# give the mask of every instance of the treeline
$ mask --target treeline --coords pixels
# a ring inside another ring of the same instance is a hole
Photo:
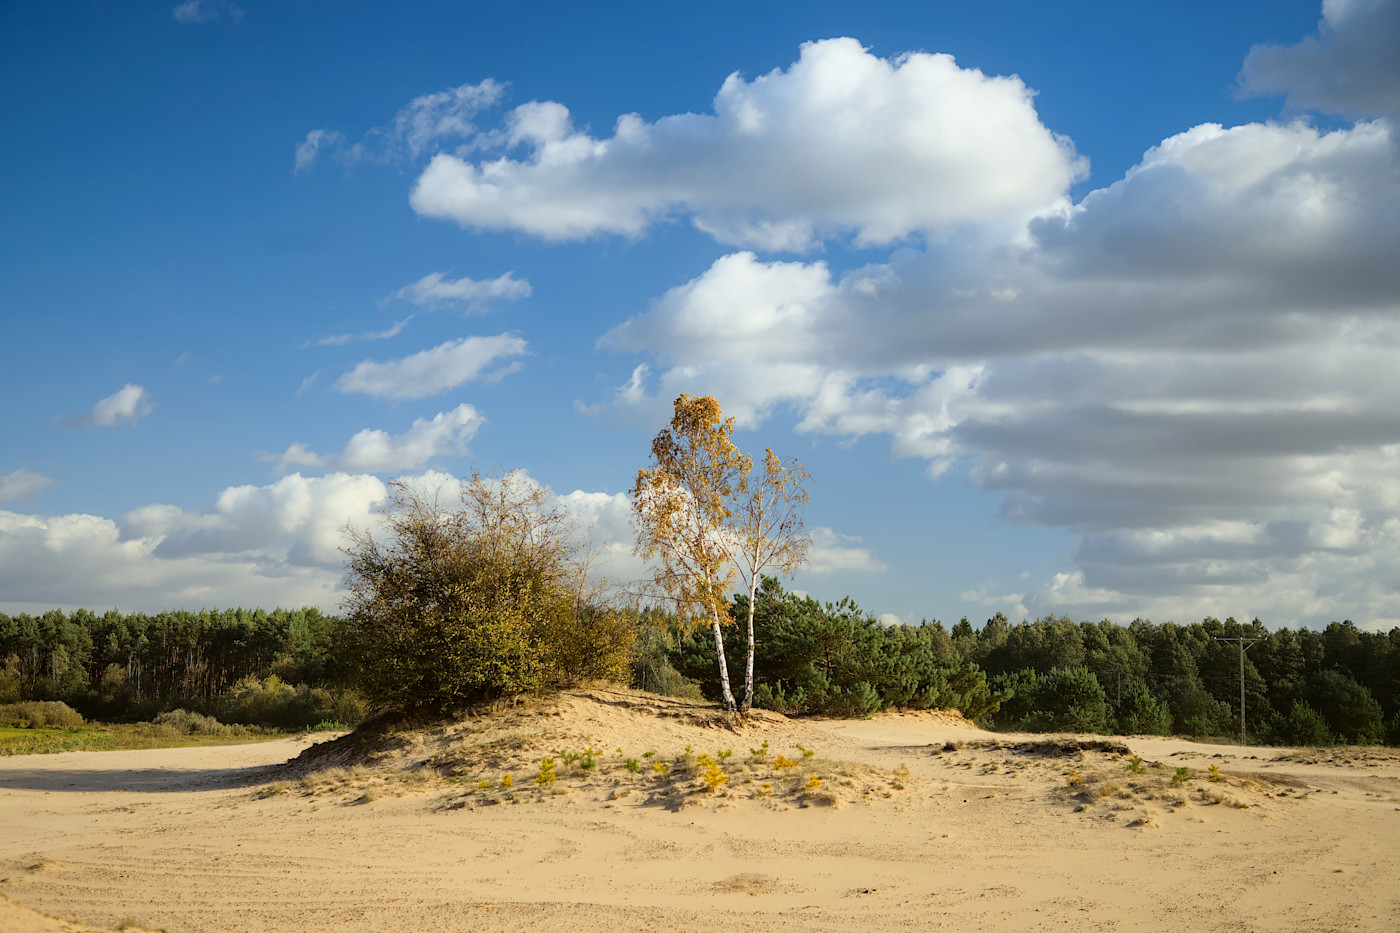
[[[1240,650],[1236,638],[1255,641],[1245,652],[1243,669],[1246,717],[1250,741],[1299,745],[1400,743],[1400,628],[1386,633],[1361,631],[1350,621],[1332,623],[1322,630],[1280,628],[1270,631],[1257,619],[1245,624],[1228,617],[1184,625],[1136,620],[1125,626],[1051,617],[1012,625],[1000,612],[977,631],[965,618],[950,633],[953,649],[985,670],[1003,700],[992,721],[1002,727],[1113,731],[1131,734],[1179,734],[1197,737],[1238,735],[1240,716]]]
[[[178,708],[218,717],[223,722],[290,728],[313,726],[321,722],[354,723],[366,714],[365,704],[352,689],[342,650],[343,622],[312,608],[272,611],[239,609],[165,612],[155,614],[53,610],[38,616],[0,614],[0,703],[61,700],[91,719],[110,721],[148,720],[161,713]]]
[[[788,592],[769,578],[756,598],[755,706],[797,715],[865,716],[882,709],[948,708],[998,729],[1229,737],[1239,734],[1239,646],[1219,638],[1255,639],[1245,654],[1244,677],[1249,736],[1252,742],[1297,745],[1400,743],[1400,630],[1363,632],[1348,620],[1322,629],[1266,629],[1260,622],[1209,619],[1187,625],[1136,620],[1127,625],[1052,617],[1013,624],[999,613],[978,629],[965,618],[950,629],[938,621],[887,627],[847,599],[833,605]],[[51,611],[38,616],[0,614],[0,703],[63,701],[91,719],[136,722],[179,708],[216,717],[222,722],[285,728],[357,722],[370,712],[356,689],[366,682],[351,646],[352,627],[338,617],[307,608],[134,614]],[[615,613],[637,636],[632,646],[631,685],[662,694],[719,697],[715,646],[709,637],[688,635],[663,611]],[[732,681],[743,682],[743,651],[726,652]],[[747,600],[741,593],[729,608],[733,618],[747,618]]]
[[[859,717],[884,708],[956,708],[988,725],[1007,730],[1108,732],[1223,737],[1239,735],[1239,646],[1216,638],[1258,639],[1244,654],[1245,703],[1250,741],[1275,744],[1400,743],[1400,628],[1386,633],[1362,632],[1351,622],[1333,623],[1323,630],[1267,630],[1260,622],[1209,619],[1188,625],[1137,620],[1128,625],[1049,618],[1012,624],[1000,612],[978,630],[964,618],[950,630],[936,620],[916,626],[885,626],[847,599],[835,605],[788,593],[774,580],[766,580],[756,601],[756,706],[787,712]],[[645,639],[636,678],[665,679],[660,657],[712,699],[718,694],[715,650],[709,639],[671,633],[662,645]],[[727,652],[731,678],[742,676],[743,653]],[[746,617],[746,597],[739,595],[731,608],[734,618]]]

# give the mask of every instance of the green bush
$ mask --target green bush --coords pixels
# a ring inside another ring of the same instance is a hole
[[[1325,719],[1331,731],[1340,741],[1351,744],[1378,744],[1384,737],[1383,713],[1381,708],[1368,689],[1346,674],[1336,670],[1325,670],[1308,677],[1301,692],[1301,699],[1320,713]]]
[[[357,724],[367,718],[368,708],[363,698],[353,691],[334,692],[328,689],[286,684],[275,674],[260,680],[250,677],[242,679],[218,698],[214,705],[218,719],[225,723],[233,723],[287,730],[305,729],[324,721]]]
[[[1298,746],[1325,746],[1335,744],[1335,739],[1324,716],[1305,702],[1295,700],[1287,716],[1276,717],[1269,729],[1269,737],[1273,742]]]
[[[788,715],[797,715],[808,711],[808,704],[805,692],[799,686],[790,696],[785,690],[781,682],[772,684],[763,682],[755,686],[754,703],[755,707]]]
[[[1168,705],[1173,715],[1173,732],[1194,737],[1218,736],[1238,734],[1238,712],[1230,708],[1229,704],[1215,698],[1193,677],[1183,677],[1169,685],[1165,691]]]
[[[221,735],[246,733],[246,730],[240,727],[227,725],[213,717],[183,709],[177,709],[158,714],[151,723],[156,727],[186,735]]]
[[[1170,733],[1172,722],[1171,713],[1165,704],[1155,698],[1144,684],[1135,684],[1127,690],[1122,699],[1115,707],[1113,713],[1114,728],[1117,733],[1127,735],[1165,735]]]
[[[532,634],[539,644],[543,677],[546,682],[559,685],[571,685],[594,680],[625,682],[630,676],[631,649],[636,639],[636,626],[623,613],[585,604],[575,604],[570,611],[543,615],[538,621]]]
[[[1030,667],[1016,671],[997,675],[992,680],[991,687],[1000,699],[1000,704],[991,722],[998,728],[1011,729],[1020,729],[1034,709],[1032,705],[1037,678],[1036,671]]]
[[[458,485],[456,510],[441,505],[442,490],[421,490],[405,482],[393,483],[383,515],[383,536],[352,528],[348,576],[347,627],[360,682],[373,704],[404,710],[448,709],[590,677],[624,677],[630,660],[631,633],[621,617],[591,608],[576,530],[560,510],[547,506],[547,491],[520,472],[498,477],[474,476]]]
[[[15,726],[22,728],[78,728],[86,722],[80,714],[65,703],[56,701],[23,701],[23,702],[0,705],[0,724]]]
[[[1104,692],[1095,675],[1084,667],[1055,669],[1037,679],[1030,695],[1029,704],[1032,710],[1023,722],[1028,731],[1041,732],[1056,731],[1102,733],[1107,731],[1107,705]]]

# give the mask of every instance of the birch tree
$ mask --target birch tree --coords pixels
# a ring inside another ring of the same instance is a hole
[[[810,475],[797,459],[779,459],[769,447],[758,475],[749,479],[731,523],[731,561],[748,591],[747,632],[744,697],[741,709],[745,715],[753,707],[755,636],[754,621],[758,590],[762,576],[776,573],[790,575],[805,562],[810,540],[804,529],[803,510],[808,500],[805,484]]]
[[[696,398],[683,393],[675,402],[672,422],[653,439],[651,465],[638,471],[632,495],[637,542],[635,552],[648,561],[656,561],[653,581],[672,599],[680,616],[708,620],[715,642],[723,703],[729,712],[736,711],[723,644],[722,624],[728,620],[727,595],[734,576],[730,529],[734,504],[747,493],[747,479],[752,463],[732,442],[734,418],[724,418],[718,402],[710,396]]]

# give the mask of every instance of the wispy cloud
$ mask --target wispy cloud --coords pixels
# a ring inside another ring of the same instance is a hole
[[[34,494],[53,484],[52,478],[21,468],[0,477],[0,501],[8,501],[20,499]]]
[[[337,160],[348,166],[359,162],[390,163],[416,160],[425,153],[436,152],[444,141],[453,140],[463,144],[477,134],[478,129],[473,120],[478,113],[498,102],[504,94],[505,85],[488,79],[477,84],[466,84],[416,98],[399,110],[390,124],[370,129],[358,143],[350,144],[342,132],[328,128],[312,129],[296,147],[294,169],[297,173],[309,170],[323,153],[332,153]]]
[[[529,281],[515,278],[513,272],[507,272],[493,279],[479,281],[464,277],[454,280],[446,278],[445,272],[434,272],[386,297],[381,304],[401,299],[431,310],[444,305],[453,304],[463,305],[470,312],[493,300],[515,301],[529,296],[532,291]]]
[[[374,341],[390,339],[400,334],[412,319],[414,315],[408,317],[396,322],[388,329],[381,331],[372,331],[355,334],[342,334],[325,337],[302,344],[301,349],[305,349],[311,346],[343,346],[353,342],[364,341]]]
[[[115,393],[98,401],[89,415],[82,415],[54,420],[56,424],[67,426],[89,426],[110,427],[122,424],[134,424],[153,410],[153,403],[144,387],[134,384],[127,384]]]
[[[172,8],[172,14],[177,21],[183,24],[196,24],[210,21],[225,16],[235,24],[239,23],[245,14],[245,10],[229,0],[188,0]]]
[[[322,149],[331,150],[344,149],[345,137],[339,132],[323,128],[310,131],[296,148],[294,172],[300,173],[313,166]]]
[[[526,340],[511,334],[502,334],[497,336],[460,338],[403,358],[386,361],[364,360],[337,380],[334,388],[343,393],[359,393],[381,398],[414,399],[436,395],[471,381],[494,382],[519,368],[519,362],[488,371],[496,361],[526,354],[528,347]]]

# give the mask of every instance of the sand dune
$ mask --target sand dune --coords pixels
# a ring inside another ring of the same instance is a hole
[[[0,930],[115,930],[122,922],[178,933],[280,930],[807,930],[1400,930],[1400,757],[1382,749],[1299,754],[1152,738],[1097,739],[989,734],[945,713],[886,714],[866,721],[793,721],[771,714],[733,730],[709,709],[623,691],[585,691],[393,740],[322,745],[306,755],[306,739],[241,746],[0,758]],[[555,760],[553,783],[536,782],[546,754]],[[725,776],[712,790],[703,777]]]

